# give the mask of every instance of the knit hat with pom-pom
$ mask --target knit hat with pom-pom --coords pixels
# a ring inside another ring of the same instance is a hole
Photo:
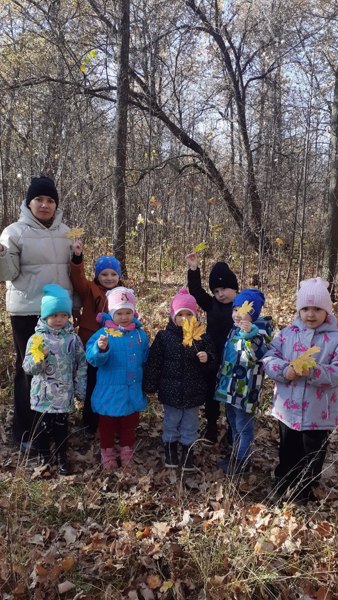
[[[194,315],[196,315],[197,309],[197,303],[194,297],[190,295],[187,289],[183,288],[172,298],[170,308],[170,318],[174,319],[178,312],[182,310],[188,310]]]

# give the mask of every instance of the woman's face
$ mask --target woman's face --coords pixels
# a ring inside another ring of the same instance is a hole
[[[53,219],[56,209],[56,203],[54,199],[48,196],[38,196],[29,202],[29,207],[32,213],[35,218],[42,222],[47,222]]]

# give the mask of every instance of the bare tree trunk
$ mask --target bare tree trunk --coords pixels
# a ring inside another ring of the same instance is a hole
[[[127,128],[129,84],[128,70],[129,66],[130,22],[130,0],[119,0],[117,4],[118,17],[117,34],[117,88],[116,117],[114,143],[113,192],[114,223],[113,240],[113,250],[115,255],[120,261],[125,273],[126,243],[126,187],[125,180],[126,158]]]
[[[329,173],[329,179],[328,212],[327,255],[326,275],[330,284],[331,296],[334,301],[335,293],[335,279],[337,264],[338,240],[338,150],[338,68],[335,72],[335,81],[334,94],[331,115],[331,139]]]

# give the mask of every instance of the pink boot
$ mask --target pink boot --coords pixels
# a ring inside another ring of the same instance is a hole
[[[120,448],[120,452],[121,466],[124,467],[132,466],[133,464],[133,457],[134,451],[133,453],[133,448],[129,446],[124,446]]]
[[[116,457],[116,453],[114,448],[101,448],[101,463],[104,471],[109,472],[113,472],[117,467]]]

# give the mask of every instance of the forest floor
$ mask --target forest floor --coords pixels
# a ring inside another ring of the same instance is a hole
[[[277,498],[273,477],[278,451],[278,429],[275,420],[268,414],[273,386],[266,380],[263,404],[258,416],[251,472],[243,477],[226,479],[216,465],[216,458],[224,452],[225,418],[221,417],[219,443],[210,449],[198,441],[195,447],[197,471],[189,474],[164,468],[164,456],[161,439],[161,408],[154,397],[150,398],[149,408],[142,414],[138,432],[134,467],[105,476],[100,469],[98,440],[82,431],[80,410],[72,416],[69,457],[74,473],[69,477],[54,476],[51,480],[41,480],[33,458],[22,457],[11,444],[13,352],[9,323],[2,300],[0,308],[0,497],[0,593],[3,600],[29,599],[102,600],[265,600],[338,600],[338,539],[337,524],[338,490],[338,431],[332,435],[317,500],[305,507]],[[159,287],[155,281],[135,288],[140,299],[139,306],[147,329],[152,335],[166,323],[169,299],[181,285],[175,280]],[[272,313],[277,326],[289,322],[294,303],[291,292],[288,297],[274,301],[268,297],[266,314]]]

